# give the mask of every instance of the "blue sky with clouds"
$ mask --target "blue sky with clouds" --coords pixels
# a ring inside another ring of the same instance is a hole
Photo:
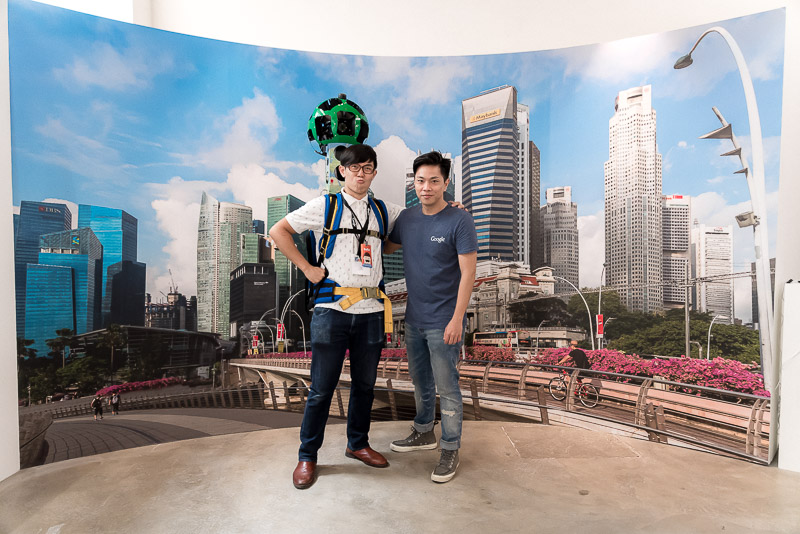
[[[331,55],[262,48],[186,36],[108,20],[22,0],[9,1],[12,119],[13,201],[53,199],[121,208],[139,218],[139,260],[148,263],[148,291],[155,295],[168,289],[170,267],[182,292],[195,292],[197,219],[201,192],[253,207],[256,218],[265,218],[266,197],[290,193],[307,200],[317,194],[322,164],[306,138],[307,119],[318,103],[343,91],[364,109],[370,121],[370,143],[377,147],[381,165],[374,189],[381,197],[402,203],[404,168],[414,152],[434,148],[460,155],[461,100],[505,83],[518,87],[519,101],[532,107],[531,138],[542,149],[542,189],[571,184],[580,215],[582,285],[598,284],[603,246],[603,165],[608,156],[608,126],[617,92],[640,84],[652,84],[659,150],[663,157],[663,193],[693,195],[693,216],[710,225],[734,224],[733,215],[748,210],[749,193],[735,159],[717,156],[728,149],[719,141],[700,141],[696,137],[720,126],[710,107],[719,107],[749,154],[749,130],[741,81],[732,55],[719,35],[707,36],[693,55],[696,64],[686,70],[674,71],[673,62],[689,50],[704,27],[569,49],[485,56],[410,58]],[[776,206],[779,161],[784,29],[784,11],[780,10],[721,23],[740,44],[754,80],[764,139],[768,204]],[[752,259],[752,232],[735,228],[735,269],[745,270]],[[737,317],[749,318],[749,281],[737,284]],[[773,216],[770,241],[776,237]]]

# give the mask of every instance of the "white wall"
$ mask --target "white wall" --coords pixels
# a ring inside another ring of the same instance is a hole
[[[800,0],[672,0],[668,2],[643,2],[639,0],[572,0],[568,3],[561,0],[408,0],[402,3],[358,0],[336,3],[325,0],[306,0],[292,4],[254,0],[203,1],[199,0],[54,0],[46,3],[172,31],[231,41],[290,49],[373,55],[453,55],[529,51],[595,43],[682,28],[784,7],[787,11],[782,144],[781,167],[777,281],[800,277],[800,247],[793,245],[790,229],[800,227],[800,211],[793,206],[800,198],[800,181],[787,178],[800,176],[800,152],[791,148],[800,145],[800,103],[793,95],[800,94]],[[14,356],[8,351],[0,360],[0,447],[0,480],[17,469],[18,463],[12,449],[17,450]],[[0,91],[0,166],[6,198],[10,198],[10,176],[7,51],[7,30],[2,28],[0,51],[6,66],[0,66],[3,78]],[[5,284],[1,324],[10,340],[14,340],[13,284]],[[12,249],[8,233],[0,236],[0,268],[9,272],[3,279],[12,280]],[[497,35],[490,29],[508,14],[526,23],[510,25],[512,31]],[[10,222],[10,205],[2,207],[2,216]],[[780,302],[782,286],[776,283],[776,302]],[[780,314],[776,311],[777,335],[780,340]],[[0,0],[0,6],[6,14],[6,0]]]

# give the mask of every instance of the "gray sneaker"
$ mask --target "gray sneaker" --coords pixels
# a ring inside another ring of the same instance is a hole
[[[455,476],[459,463],[459,455],[458,450],[450,450],[442,449],[439,462],[432,473],[431,478],[432,482],[443,483],[448,482]]]
[[[393,441],[390,445],[391,450],[397,452],[406,452],[418,450],[431,450],[437,448],[437,441],[433,429],[427,432],[422,433],[417,431],[415,427],[411,426],[412,432],[406,439]]]

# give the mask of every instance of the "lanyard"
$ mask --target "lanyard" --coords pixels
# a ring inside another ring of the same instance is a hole
[[[365,223],[362,225],[351,206],[349,204],[342,195],[342,200],[344,204],[351,212],[352,226],[354,230],[358,230],[357,237],[356,253],[358,253],[361,245],[365,242],[368,230],[370,208],[368,204]]]

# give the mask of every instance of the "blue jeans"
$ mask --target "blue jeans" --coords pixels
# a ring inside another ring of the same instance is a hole
[[[458,343],[452,345],[444,344],[444,329],[420,329],[406,322],[405,331],[410,375],[415,387],[416,416],[414,420],[414,427],[419,432],[427,432],[433,429],[434,425],[437,389],[439,394],[442,429],[441,449],[456,450],[460,448],[463,416],[463,407],[457,365],[463,339]]]
[[[311,344],[312,348],[311,383],[300,432],[301,445],[299,451],[299,461],[317,461],[317,452],[322,445],[331,402],[341,374],[345,353],[349,349],[351,383],[347,422],[348,447],[352,450],[358,450],[369,446],[368,437],[377,371],[384,340],[383,312],[364,314],[350,314],[327,308],[315,307],[311,323]]]

